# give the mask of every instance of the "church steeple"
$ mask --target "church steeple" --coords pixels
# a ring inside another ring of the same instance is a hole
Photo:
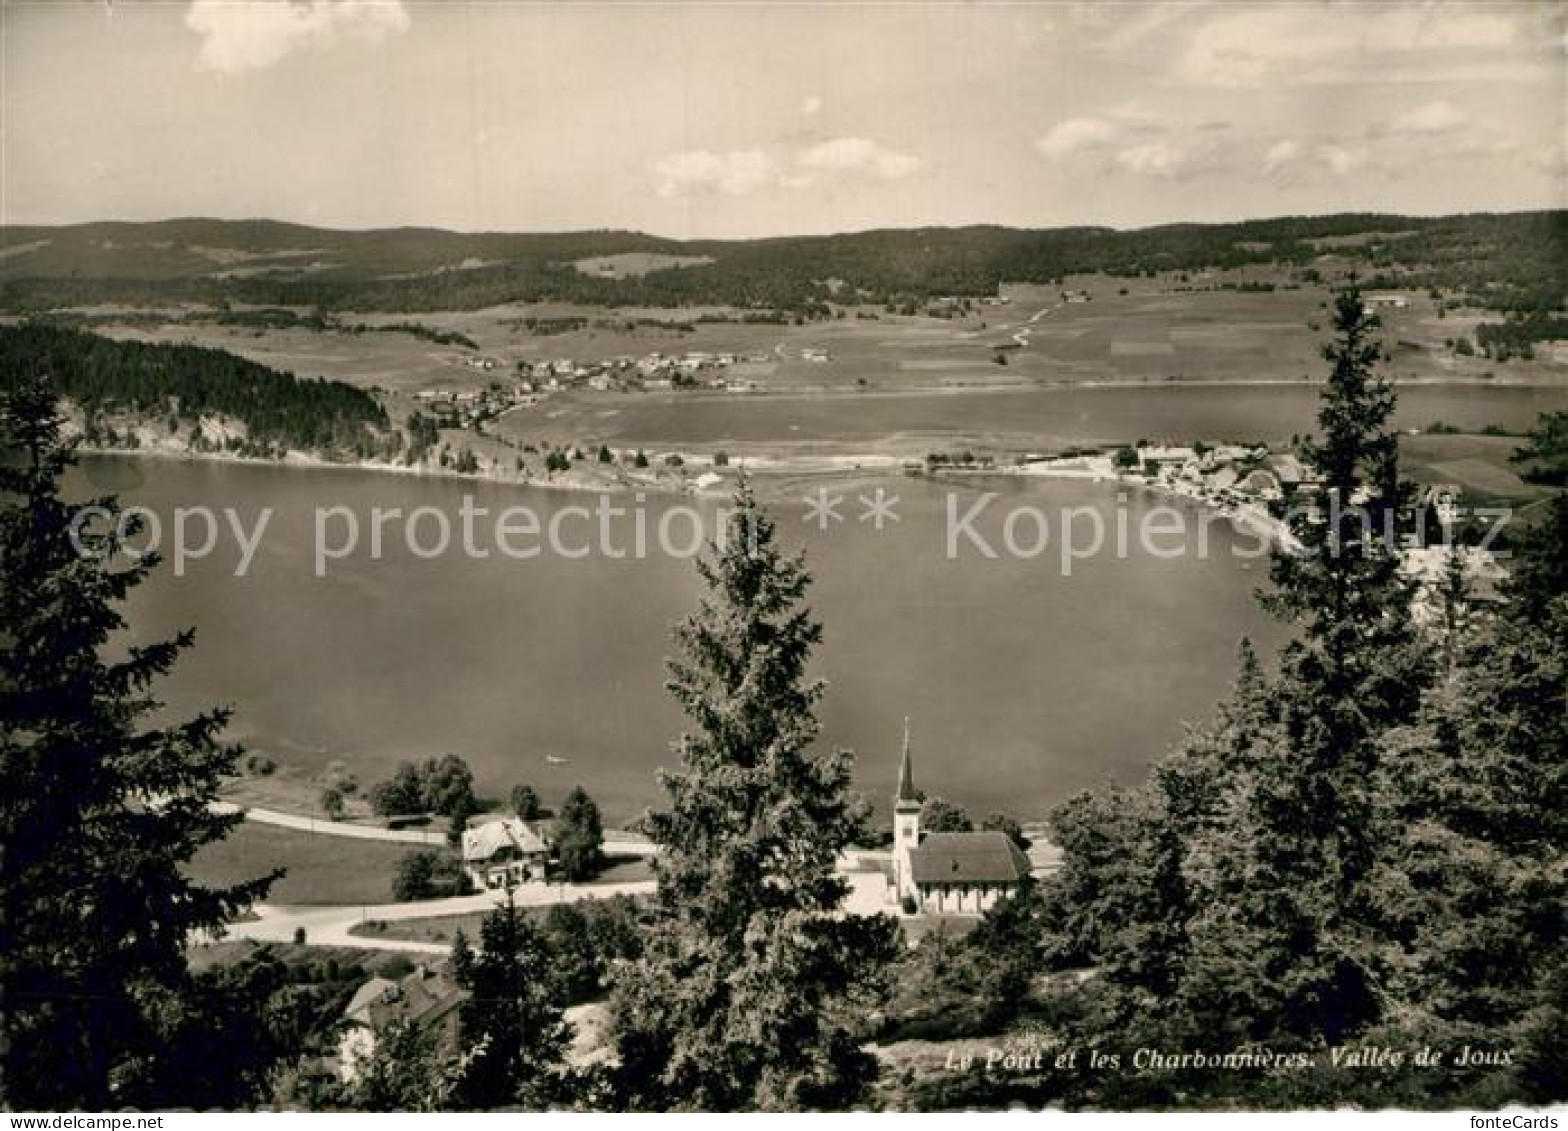
[[[908,807],[920,808],[920,800],[913,784],[910,739],[909,719],[905,717],[902,754],[897,791],[895,797],[896,808],[901,809]]]
[[[918,901],[918,891],[914,883],[913,855],[920,845],[921,837],[920,827],[922,803],[913,783],[909,720],[906,716],[898,785],[894,803],[892,858],[896,893],[902,906],[909,908],[909,901]]]

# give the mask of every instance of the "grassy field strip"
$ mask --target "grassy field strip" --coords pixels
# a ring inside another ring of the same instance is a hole
[[[215,802],[212,807],[215,812],[225,813],[242,812],[246,820],[316,834],[353,839],[386,841],[439,847],[445,844],[445,834],[423,830],[393,829],[378,826],[358,825],[252,807],[243,808],[228,802]]]
[[[225,813],[243,812],[245,820],[317,834],[355,839],[376,840],[440,847],[446,844],[446,834],[424,830],[392,829],[380,826],[359,825],[253,807],[242,807],[229,802],[216,802],[212,807],[214,812]],[[654,847],[647,839],[633,833],[619,830],[606,830],[604,837],[605,847],[616,854],[638,856],[653,855]]]

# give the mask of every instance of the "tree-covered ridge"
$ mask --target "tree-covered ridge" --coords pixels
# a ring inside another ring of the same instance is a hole
[[[30,323],[0,328],[0,388],[10,389],[34,375],[48,377],[57,391],[80,406],[91,421],[100,414],[122,412],[159,420],[171,415],[189,422],[208,415],[242,423],[248,432],[248,451],[274,455],[290,449],[341,457],[369,454],[380,447],[376,431],[388,429],[387,413],[371,394],[338,381],[297,377],[217,349],[185,345],[122,342],[71,329]]]
[[[1063,1082],[1042,1098],[1112,1108],[1169,1104],[1467,1106],[1559,1102],[1568,1092],[1565,1032],[1568,812],[1568,602],[1561,563],[1568,532],[1568,503],[1558,495],[1540,529],[1524,539],[1500,608],[1472,601],[1460,553],[1454,552],[1430,622],[1413,617],[1410,588],[1394,568],[1403,503],[1389,389],[1379,376],[1375,325],[1353,292],[1339,296],[1320,431],[1304,452],[1324,473],[1323,516],[1299,524],[1300,554],[1275,553],[1269,607],[1296,631],[1273,665],[1245,650],[1232,697],[1136,788],[1082,794],[1052,814],[1064,868],[1046,884],[1040,921],[1050,963],[1094,969],[1061,1025],[1076,1043],[1130,1057],[1137,1048],[1261,1058],[1280,1071],[1260,1073],[1175,1061],[1135,1076]],[[1342,1069],[1333,1051],[1354,1047],[1402,1050],[1406,1062]],[[1445,1058],[1434,1066],[1410,1066],[1409,1053],[1427,1047]]]
[[[155,223],[9,228],[3,244],[30,249],[0,262],[0,309],[29,310],[99,302],[238,302],[337,310],[405,310],[471,309],[514,301],[556,301],[615,306],[721,305],[822,314],[829,300],[903,301],[941,295],[990,295],[1004,282],[1047,282],[1072,273],[1103,272],[1121,275],[1267,264],[1306,268],[1324,254],[1336,255],[1381,282],[1459,290],[1493,309],[1557,310],[1568,289],[1568,213],[1557,211],[1425,218],[1367,214],[1279,218],[1218,225],[1179,224],[1129,231],[1092,227],[1032,230],[987,226],[901,230],[733,241],[675,241],[638,233],[466,234],[426,229],[338,232],[264,221],[173,220]],[[627,252],[649,252],[713,260],[621,279],[586,273],[574,266],[580,260]]]

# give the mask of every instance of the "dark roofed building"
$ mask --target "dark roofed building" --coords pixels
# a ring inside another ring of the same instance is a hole
[[[1012,893],[1031,872],[1029,859],[1005,833],[998,831],[926,834],[910,854],[910,869],[917,905],[922,912],[944,914],[981,914],[999,899]]]
[[[338,1075],[347,1082],[356,1079],[361,1065],[373,1054],[381,1035],[396,1024],[438,1029],[443,1041],[456,1042],[460,1006],[471,996],[446,973],[420,966],[398,981],[375,976],[361,986],[344,1010],[344,1029],[338,1048]]]
[[[1015,884],[1031,873],[1028,858],[1004,832],[994,831],[926,834],[912,854],[913,878],[916,885],[975,884]]]
[[[1005,833],[996,831],[920,834],[921,802],[913,784],[907,720],[897,793],[894,802],[894,842],[893,863],[896,897],[908,911],[935,914],[981,914],[1002,898],[1012,893],[1031,872],[1030,860]]]

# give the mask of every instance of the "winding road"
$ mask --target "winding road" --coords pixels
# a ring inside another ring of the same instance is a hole
[[[352,929],[368,922],[398,922],[487,911],[505,904],[504,891],[488,891],[471,895],[435,900],[381,904],[316,906],[258,904],[254,909],[257,919],[231,924],[224,938],[272,942],[291,942],[302,929],[309,945],[440,954],[449,954],[450,944],[352,934]],[[634,896],[653,893],[653,880],[622,883],[584,884],[525,884],[513,889],[514,902],[521,908],[606,898],[618,895]]]
[[[256,807],[241,806],[230,802],[218,801],[210,806],[214,812],[229,814],[240,812],[249,821],[318,834],[353,839],[403,843],[435,847],[443,847],[447,841],[444,833],[418,829],[392,829],[381,826],[352,824]],[[656,848],[644,837],[619,830],[604,830],[604,846],[611,855],[647,857],[653,854]]]

